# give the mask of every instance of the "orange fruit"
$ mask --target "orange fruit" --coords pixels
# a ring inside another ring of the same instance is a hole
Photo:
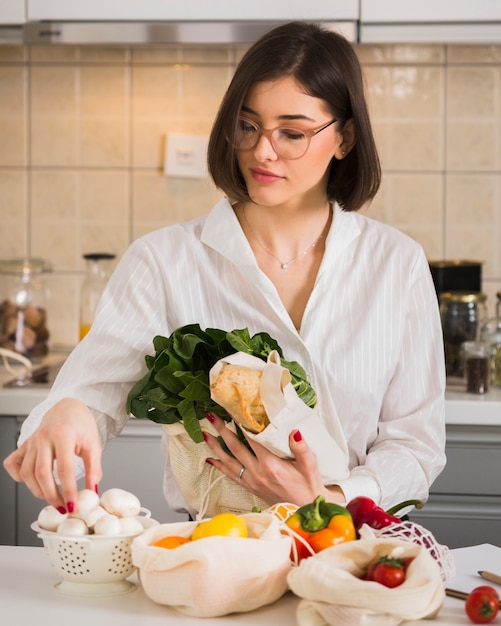
[[[189,538],[178,536],[167,536],[157,540],[150,545],[160,547],[168,549],[172,549],[178,547],[183,544],[187,543],[191,540]]]

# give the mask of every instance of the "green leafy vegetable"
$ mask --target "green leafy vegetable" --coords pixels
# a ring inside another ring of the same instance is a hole
[[[127,412],[140,419],[149,419],[160,424],[169,424],[181,421],[191,438],[198,443],[204,440],[199,422],[207,412],[213,412],[227,421],[232,420],[225,409],[212,400],[210,394],[209,371],[218,360],[236,352],[245,352],[266,361],[270,352],[276,350],[280,356],[282,366],[290,371],[292,384],[298,395],[307,406],[314,407],[317,399],[316,394],[307,379],[306,374],[300,363],[285,361],[281,347],[271,336],[263,332],[250,336],[248,329],[233,330],[229,332],[210,328],[203,331],[197,323],[178,328],[169,337],[157,336],[153,339],[154,356],[148,355],[144,358],[148,369],[147,374],[134,384],[128,395],[126,405]]]

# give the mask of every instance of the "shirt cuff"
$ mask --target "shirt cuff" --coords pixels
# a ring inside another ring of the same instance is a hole
[[[379,485],[371,475],[367,473],[356,473],[352,472],[349,478],[334,483],[339,486],[345,495],[346,503],[349,503],[354,497],[363,496],[370,498],[377,504],[381,501],[381,493]]]

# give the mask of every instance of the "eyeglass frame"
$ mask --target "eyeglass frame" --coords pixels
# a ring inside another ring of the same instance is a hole
[[[263,135],[267,138],[275,153],[281,158],[288,160],[296,160],[303,157],[309,149],[312,137],[313,137],[322,131],[338,121],[338,117],[317,129],[302,129],[291,126],[278,126],[271,129],[265,129],[248,118],[241,115],[238,118],[239,123],[242,120],[250,124],[255,127],[259,134],[255,143],[252,147],[246,148],[240,148],[235,145],[236,143],[235,136],[232,144],[235,150],[245,152],[254,150],[259,143]],[[294,157],[286,157],[279,154],[276,149],[272,140],[272,135],[277,130],[290,130],[302,133],[307,137],[308,141],[305,151],[300,156]]]

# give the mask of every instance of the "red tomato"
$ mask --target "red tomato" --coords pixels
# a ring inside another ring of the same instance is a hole
[[[406,577],[406,571],[408,566],[413,559],[412,557],[405,558],[394,558],[387,556],[382,556],[377,560],[369,564],[363,579],[377,582],[387,587],[392,588],[398,586],[403,583]]]
[[[499,594],[495,589],[487,585],[483,585],[472,590],[465,602],[465,611],[470,620],[474,623],[479,624],[491,622],[496,616],[499,610]]]
[[[474,589],[476,591],[482,591],[489,594],[494,596],[497,600],[501,600],[498,592],[494,587],[487,585],[481,585],[483,586],[479,586]]]
[[[372,573],[373,580],[389,588],[397,587],[403,583],[405,579],[405,572],[402,566],[396,566],[389,563],[384,563],[384,562],[376,565]]]

